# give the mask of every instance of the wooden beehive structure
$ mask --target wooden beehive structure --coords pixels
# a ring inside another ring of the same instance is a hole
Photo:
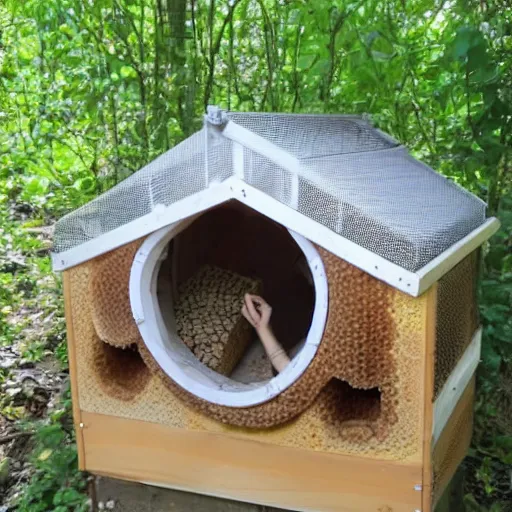
[[[469,207],[462,210],[458,240],[442,250],[435,248],[444,232],[424,234],[422,242],[430,260],[412,271],[392,261],[410,262],[412,242],[403,234],[394,240],[391,228],[378,229],[372,210],[341,207],[332,190],[319,190],[301,175],[279,190],[292,202],[284,205],[254,172],[241,175],[239,167],[234,177],[216,175],[215,184],[147,215],[142,223],[135,219],[75,248],[65,248],[54,255],[54,267],[63,271],[73,397],[80,467],[91,472],[289,509],[315,511],[430,511],[462,459],[470,442],[474,391],[474,374],[479,357],[480,335],[476,299],[479,247],[497,228],[497,220],[478,218],[476,227],[467,223]],[[257,345],[237,311],[244,291],[262,292],[274,308],[272,326],[293,360],[281,374],[273,376]],[[254,133],[229,121],[221,126],[223,135],[236,141],[229,147],[233,165],[248,160],[246,149],[255,150],[254,139],[268,149]],[[385,238],[371,249],[337,233],[341,229],[356,237],[355,221]],[[217,334],[210,308],[225,304],[226,289],[230,289],[230,308]],[[291,166],[282,149],[273,145],[273,158]],[[330,196],[323,211],[311,207],[312,199]],[[237,376],[260,364],[256,377],[245,381]],[[207,348],[214,346],[220,357],[205,359]],[[197,333],[189,323],[191,309],[197,314]],[[331,223],[333,211],[339,212],[340,223]],[[456,190],[464,201],[474,200],[463,191]],[[69,233],[69,224],[62,223],[60,233]],[[217,347],[217,336],[227,344]],[[201,302],[203,310],[189,306]]]

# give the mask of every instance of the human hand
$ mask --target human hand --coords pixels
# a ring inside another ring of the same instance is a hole
[[[270,305],[265,302],[264,299],[257,295],[245,294],[244,300],[244,304],[241,310],[242,314],[253,327],[258,331],[270,328],[269,327],[269,323],[272,311]]]

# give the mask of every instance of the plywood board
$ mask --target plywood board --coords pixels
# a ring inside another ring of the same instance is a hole
[[[82,420],[78,392],[78,379],[73,320],[72,315],[71,292],[70,275],[68,270],[63,273],[63,289],[67,335],[67,341],[69,368],[71,389],[72,401],[73,417],[76,435],[79,469],[85,470],[85,458],[83,440],[81,426]]]
[[[471,441],[473,420],[473,413],[475,390],[475,377],[473,377],[462,394],[462,395],[433,449],[432,459],[432,463],[434,475],[434,503],[440,498],[444,490],[450,481],[459,465],[465,456],[469,447]]]
[[[377,511],[409,512],[421,508],[421,492],[415,489],[422,480],[421,464],[402,463],[323,453],[272,445],[235,437],[168,427],[162,425],[92,413],[82,412],[86,467],[90,472],[221,497],[295,510],[322,512],[358,512]]]
[[[432,477],[431,448],[433,417],[434,382],[436,331],[437,309],[437,295],[438,287],[437,283],[427,292],[427,298],[425,320],[425,350],[424,373],[424,391],[423,446],[423,470],[422,493],[422,512],[430,512],[432,509]]]

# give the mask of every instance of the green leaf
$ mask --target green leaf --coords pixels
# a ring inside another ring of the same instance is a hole
[[[47,193],[50,183],[48,179],[44,177],[33,177],[27,181],[23,191],[30,196],[43,196]]]
[[[84,192],[92,192],[95,190],[96,186],[96,179],[92,177],[86,177],[84,178],[80,178],[73,183],[73,187],[78,190]]]
[[[476,55],[486,50],[486,42],[479,30],[473,27],[466,26],[459,29],[456,34],[454,41],[453,39],[451,54],[454,59],[462,59],[467,58],[472,49]],[[481,48],[478,50],[473,50],[477,48]]]
[[[303,70],[310,68],[315,61],[317,57],[316,55],[300,55],[297,61],[297,65],[298,69]]]
[[[492,373],[497,373],[499,369],[501,364],[502,358],[493,348],[488,341],[482,344],[482,357],[484,366]]]
[[[393,58],[396,55],[393,53],[386,53],[374,50],[372,50],[371,53],[375,60],[383,61],[387,61]]]
[[[454,58],[458,59],[466,57],[468,51],[471,46],[471,33],[468,29],[463,29],[458,32],[453,44],[453,48],[452,53]]]
[[[482,67],[477,67],[475,72],[471,75],[470,79],[472,83],[485,84],[491,84],[496,82],[499,78],[499,73],[496,67],[483,65]]]
[[[120,70],[121,77],[126,78],[133,78],[137,76],[136,70],[129,66],[122,66]]]
[[[331,64],[329,60],[327,59],[319,59],[311,68],[311,73],[314,75],[320,75],[320,76],[325,74],[328,73]]]

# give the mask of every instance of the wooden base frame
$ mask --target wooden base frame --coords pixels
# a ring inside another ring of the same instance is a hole
[[[264,443],[229,436],[175,429],[156,424],[91,413],[82,412],[85,469],[91,472],[167,487],[172,481],[172,488],[299,511],[332,512],[379,511],[408,512],[421,509],[421,493],[415,488],[423,475],[420,463],[407,464],[323,453],[269,445]]]

